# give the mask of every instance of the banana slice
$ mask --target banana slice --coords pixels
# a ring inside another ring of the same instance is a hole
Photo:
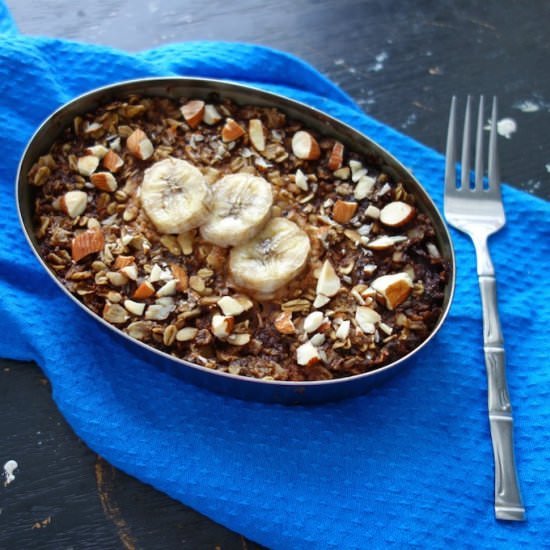
[[[219,246],[225,247],[239,245],[251,239],[262,229],[269,217],[273,200],[271,184],[261,177],[245,173],[236,173],[224,177],[212,185],[212,201],[210,207],[210,214],[205,224],[201,226],[200,231],[204,239]]]
[[[180,159],[172,158],[167,158],[154,164],[145,171],[141,189],[141,201],[145,211],[159,232],[169,234],[178,234],[197,227],[203,223],[208,215],[208,205],[210,198],[210,191],[207,181],[198,169],[188,162]]]
[[[251,240],[231,250],[229,264],[231,273],[236,284],[256,293],[267,297],[289,282],[300,273],[306,264],[310,248],[309,236],[293,222],[285,218],[278,217],[271,219],[260,233]]]

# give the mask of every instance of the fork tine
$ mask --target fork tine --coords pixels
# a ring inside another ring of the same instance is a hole
[[[483,128],[484,106],[484,98],[481,94],[479,101],[478,116],[476,138],[475,165],[475,189],[479,191],[483,189],[483,173],[484,169],[483,156]]]
[[[446,150],[445,179],[445,194],[447,194],[456,191],[456,111],[456,96],[453,96],[451,103],[448,128]]]
[[[461,168],[461,189],[470,189],[471,156],[471,109],[472,97],[468,94],[467,99],[464,123],[462,147]]]
[[[497,143],[497,99],[494,95],[492,106],[491,122],[489,144],[488,173],[488,187],[489,191],[498,191],[500,182]]]

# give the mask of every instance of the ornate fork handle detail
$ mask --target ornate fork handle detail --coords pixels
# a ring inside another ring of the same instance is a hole
[[[495,515],[498,519],[520,521],[525,519],[525,510],[522,503],[515,463],[513,440],[513,419],[505,372],[505,350],[498,312],[495,273],[488,249],[487,238],[505,225],[505,214],[500,191],[497,145],[497,101],[494,97],[491,118],[488,161],[488,179],[484,180],[483,156],[484,100],[482,95],[479,102],[475,149],[475,179],[471,179],[471,96],[467,99],[462,146],[461,179],[457,186],[456,168],[456,96],[452,98],[447,140],[444,205],[447,222],[470,236],[475,246],[483,315],[483,330],[484,350],[488,387],[488,409],[495,468],[495,492],[494,503]]]
[[[496,281],[494,276],[480,275],[479,280],[483,311],[484,343],[485,360],[488,384],[488,402],[490,429],[495,463],[495,512],[498,519],[519,520],[524,519],[524,510],[521,498],[516,472],[513,441],[513,418],[506,379],[505,366],[505,353],[498,314],[496,295]]]
[[[496,280],[486,240],[474,239],[478,263],[478,277],[482,304],[484,349],[488,386],[488,404],[490,428],[495,466],[495,513],[497,518],[509,520],[523,520],[525,515],[518,483],[514,455],[512,410],[507,386],[505,366],[505,351],[498,310]]]

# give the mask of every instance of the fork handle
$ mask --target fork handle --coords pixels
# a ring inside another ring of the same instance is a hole
[[[478,273],[483,315],[483,331],[485,360],[488,383],[488,404],[490,428],[495,464],[495,515],[497,519],[521,521],[525,519],[525,511],[522,501],[515,464],[513,437],[513,417],[506,378],[504,345],[498,311],[496,281],[486,241],[486,239],[475,242],[478,259]]]

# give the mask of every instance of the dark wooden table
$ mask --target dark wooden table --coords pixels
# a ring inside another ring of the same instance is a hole
[[[468,93],[500,96],[500,118],[514,118],[518,130],[500,143],[502,180],[533,194],[550,200],[550,42],[548,35],[550,4],[547,0],[487,0],[483,2],[442,0],[339,0],[301,1],[289,0],[191,2],[187,0],[99,0],[78,5],[68,0],[7,0],[21,32],[93,42],[135,51],[171,42],[205,39],[254,42],[289,51],[308,61],[347,91],[367,113],[442,152],[449,104],[452,93],[463,97]],[[0,467],[11,458],[20,463],[13,482],[7,488],[0,484],[0,549],[78,549],[191,548],[253,549],[259,547],[117,470],[89,450],[73,433],[52,402],[49,384],[36,365],[0,361]]]

